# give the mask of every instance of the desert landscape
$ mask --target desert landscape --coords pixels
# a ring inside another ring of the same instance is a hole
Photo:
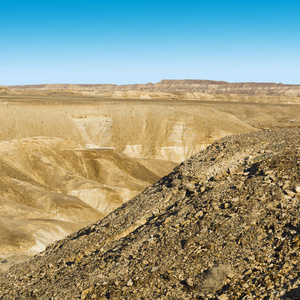
[[[0,299],[60,299],[72,297],[84,299],[201,299],[242,299],[246,295],[261,298],[276,299],[288,296],[296,300],[299,294],[298,243],[300,234],[298,213],[300,192],[299,138],[300,114],[300,86],[294,85],[249,83],[232,83],[198,80],[164,80],[156,84],[119,86],[115,85],[41,85],[1,87],[0,92],[0,175],[0,268],[3,273],[0,278]],[[256,290],[268,281],[267,289]]]
[[[244,1],[202,0],[192,1],[82,0],[1,1],[0,21],[0,300],[300,300],[300,41],[300,1]]]

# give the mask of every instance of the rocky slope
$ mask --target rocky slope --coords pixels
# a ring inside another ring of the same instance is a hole
[[[15,266],[8,272],[0,277],[0,299],[190,299],[300,299],[300,227],[299,212],[300,190],[300,128],[275,129],[224,138],[184,162],[171,173],[100,221],[50,246],[42,253],[29,262]]]

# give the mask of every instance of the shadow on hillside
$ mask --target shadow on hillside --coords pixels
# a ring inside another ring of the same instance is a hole
[[[297,284],[299,285],[295,288],[291,290],[279,298],[281,299],[298,300],[300,299],[300,284]],[[297,279],[300,277],[296,278]]]

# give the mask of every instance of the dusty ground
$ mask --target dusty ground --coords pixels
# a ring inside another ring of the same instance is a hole
[[[262,127],[292,126],[300,125],[300,104],[235,103],[231,102],[194,100],[112,99],[55,92],[39,93],[18,92],[17,94],[0,93],[0,173],[0,200],[1,204],[0,217],[0,249],[1,267],[5,269],[17,260],[40,251],[48,244],[104,216],[172,170],[176,165],[223,136],[255,131]],[[236,95],[235,102],[240,99]]]

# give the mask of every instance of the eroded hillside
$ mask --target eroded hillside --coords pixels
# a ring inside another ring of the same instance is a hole
[[[153,159],[148,160],[133,158],[109,149],[89,149],[70,141],[56,138],[48,138],[38,137],[0,142],[0,201],[1,205],[0,220],[0,257],[8,262],[13,262],[11,255],[31,255],[43,250],[46,245],[67,235],[94,221],[102,218],[151,184],[155,182],[174,167],[175,163]],[[8,267],[6,263],[1,267]]]
[[[18,265],[0,277],[1,299],[30,298],[35,299],[64,298],[98,299],[246,299],[299,299],[300,291],[299,247],[300,227],[299,213],[300,189],[300,127],[287,129],[269,130],[224,138],[184,162],[171,173],[97,223],[87,227],[48,247],[46,251],[27,263]]]
[[[216,139],[231,134],[247,132],[256,130],[233,115],[213,108],[197,105],[187,109],[180,104],[169,105],[156,103],[149,104],[124,102],[119,101],[95,105],[52,105],[13,104],[0,106],[0,116],[2,121],[0,125],[0,140],[7,140],[41,136],[62,138],[76,142],[87,148],[99,148],[107,147],[115,149],[115,151],[129,155],[133,157],[162,159],[179,163],[198,151],[204,148]]]
[[[228,113],[209,108],[201,107],[186,110],[180,105],[169,106],[164,104],[119,103],[78,104],[74,101],[63,105],[54,103],[56,97],[47,97],[48,104],[36,103],[27,98],[4,101],[0,107],[0,166],[0,199],[1,203],[0,222],[0,268],[7,269],[12,263],[43,250],[46,245],[65,236],[94,221],[99,220],[172,170],[177,164],[206,146],[216,139],[226,135],[252,131],[256,129]]]
[[[230,98],[239,103],[219,101],[213,98],[223,94],[208,94],[213,101],[195,100],[175,100],[171,96],[168,100],[126,99],[116,99],[74,93],[69,90],[38,90],[26,91],[31,88],[27,86],[25,90],[3,88],[0,93],[0,152],[1,174],[0,178],[1,216],[0,234],[2,242],[0,246],[0,268],[5,269],[18,260],[42,250],[47,244],[59,239],[93,221],[100,219],[173,169],[179,163],[203,149],[217,139],[229,135],[256,131],[259,127],[270,128],[281,126],[300,126],[300,104],[241,103],[239,95],[231,94]],[[132,92],[145,92],[136,90]]]

